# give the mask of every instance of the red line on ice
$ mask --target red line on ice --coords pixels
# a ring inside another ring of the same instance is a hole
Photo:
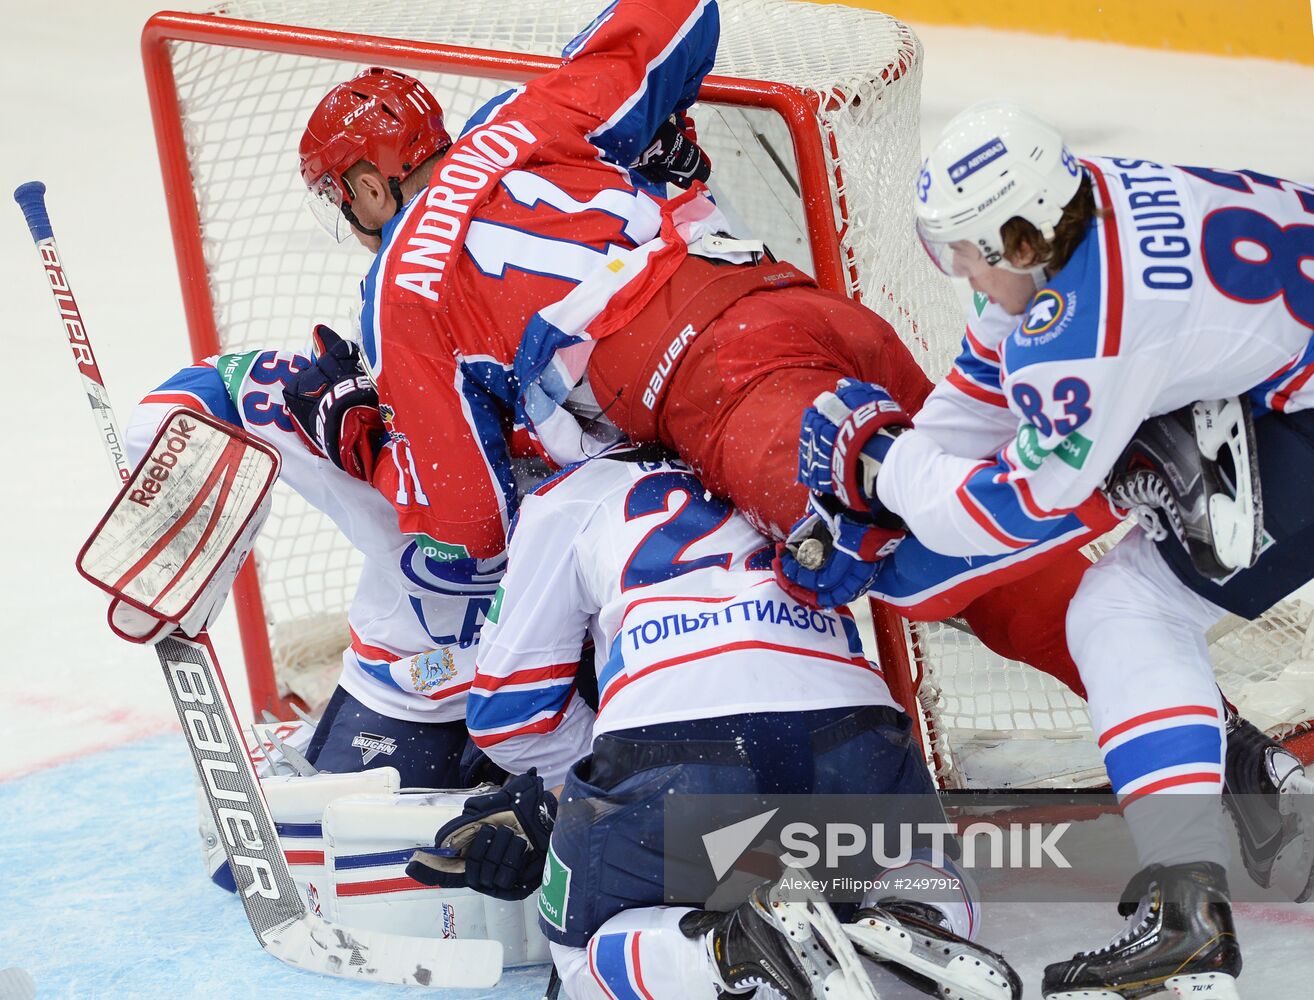
[[[6,698],[14,708],[43,713],[51,720],[52,732],[59,733],[61,729],[77,731],[91,725],[98,730],[109,728],[116,731],[93,743],[80,745],[6,769],[0,769],[0,782],[10,781],[65,764],[77,759],[176,729],[178,724],[172,717],[161,715],[153,717],[128,708],[107,709],[94,715],[85,702],[78,702],[49,695],[26,692],[10,692]],[[72,723],[65,728],[60,723]]]

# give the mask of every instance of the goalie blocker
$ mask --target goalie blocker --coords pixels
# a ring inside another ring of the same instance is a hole
[[[137,643],[155,643],[177,630],[194,638],[217,617],[236,576],[270,510],[270,490],[279,473],[280,457],[273,448],[214,417],[181,407],[167,415],[148,450],[77,557],[77,568],[85,578],[111,595],[108,624],[117,635]]]

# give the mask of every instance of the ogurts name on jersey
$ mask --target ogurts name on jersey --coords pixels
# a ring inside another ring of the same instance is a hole
[[[1180,209],[1182,205],[1180,193],[1173,178],[1162,165],[1147,160],[1111,159],[1111,163],[1120,170],[1114,175],[1125,190],[1134,234],[1127,242],[1132,251],[1132,273],[1139,276],[1139,285],[1160,297],[1165,293],[1184,292],[1193,285],[1194,272],[1189,260],[1195,251],[1187,234],[1187,221]]]
[[[421,217],[406,240],[394,280],[397,285],[430,301],[439,301],[438,288],[451,254],[463,245],[471,208],[481,203],[494,183],[538,142],[538,138],[520,121],[510,121],[480,128],[461,138],[441,161],[423,199]]]

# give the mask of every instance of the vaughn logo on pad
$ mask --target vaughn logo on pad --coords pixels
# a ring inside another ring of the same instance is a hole
[[[354,738],[351,745],[362,751],[362,765],[369,765],[374,758],[380,754],[391,756],[397,750],[397,743],[395,739],[362,732]]]

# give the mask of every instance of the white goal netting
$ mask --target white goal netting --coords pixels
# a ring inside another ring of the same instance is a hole
[[[916,246],[909,199],[919,158],[920,42],[906,25],[871,11],[776,0],[721,0],[722,40],[714,73],[743,80],[782,82],[806,93],[810,128],[824,153],[821,170],[801,169],[790,131],[776,111],[734,103],[704,103],[693,108],[701,141],[713,159],[717,196],[746,231],[765,239],[777,256],[812,270],[806,205],[831,207],[843,282],[892,323],[933,378],[943,376],[957,350],[963,317],[953,291]],[[326,90],[370,63],[288,53],[274,38],[237,46],[220,35],[208,40],[169,43],[192,186],[200,213],[200,239],[219,341],[225,351],[304,346],[316,321],[352,332],[360,282],[370,260],[354,243],[335,248],[316,227],[304,207],[295,151],[306,117]],[[1018,664],[1001,664],[970,637],[945,625],[918,625],[914,631],[914,659],[926,671],[922,698],[947,783],[1023,781],[1080,780],[1099,770],[1084,706],[1050,679]],[[267,627],[280,678],[312,701],[327,692],[346,639],[344,617],[359,563],[328,520],[283,490],[256,552]],[[353,0],[234,0],[212,10],[223,18],[552,57],[599,12],[602,0],[523,0],[517,3],[447,0],[440,4],[362,4]],[[1257,625],[1239,628],[1214,645],[1229,695],[1278,690],[1269,683],[1292,662],[1305,662],[1310,607],[1292,602]],[[453,132],[481,105],[513,84],[507,79],[412,69],[440,99]],[[1267,698],[1268,726],[1313,710],[1280,694]],[[1047,768],[1037,768],[1036,737],[1046,742]],[[389,64],[386,46],[375,61]]]

